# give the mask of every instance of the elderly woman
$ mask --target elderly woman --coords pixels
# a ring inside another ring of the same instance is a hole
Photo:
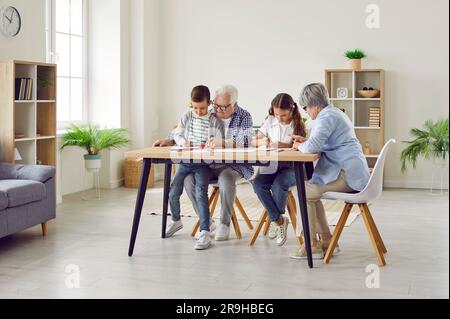
[[[311,84],[304,88],[301,94],[299,103],[315,122],[310,135],[309,140],[295,135],[294,148],[304,153],[322,153],[312,178],[306,185],[306,193],[313,257],[317,259],[321,259],[329,245],[331,239],[331,235],[321,198],[325,192],[358,192],[363,190],[367,184],[370,176],[367,162],[363,154],[361,146],[356,136],[353,125],[348,117],[339,109],[330,104],[327,89],[321,84]],[[306,259],[306,251],[304,246],[292,253],[291,257],[295,259]],[[319,235],[319,239],[315,236]]]

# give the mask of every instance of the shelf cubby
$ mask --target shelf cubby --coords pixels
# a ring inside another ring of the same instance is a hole
[[[56,70],[54,67],[41,65],[37,67],[37,101],[54,101],[56,98]]]
[[[352,100],[353,96],[353,84],[354,80],[352,71],[347,70],[336,70],[332,72],[327,72],[327,83],[329,83],[329,87],[328,87],[331,99],[338,99],[337,90],[339,88],[348,88],[348,96],[346,99]]]
[[[24,141],[19,141],[15,143],[15,147],[18,151],[22,159],[21,160],[17,159],[14,159],[16,164],[31,165],[35,165],[36,163],[36,141],[34,140],[22,140]]]

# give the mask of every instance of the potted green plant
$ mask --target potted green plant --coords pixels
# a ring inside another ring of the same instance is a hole
[[[50,92],[49,88],[53,85],[52,82],[46,79],[38,77],[37,80],[37,99],[40,100],[49,100],[50,98],[49,92]]]
[[[118,149],[125,146],[130,143],[130,141],[127,136],[128,131],[122,128],[116,129],[101,129],[97,126],[89,124],[87,125],[77,125],[73,124],[68,127],[66,132],[63,137],[63,143],[61,150],[70,146],[77,146],[86,150],[88,154],[84,155],[86,169],[90,171],[98,171],[101,167],[101,151],[107,149]]]
[[[359,49],[354,49],[356,50],[350,50],[345,52],[345,56],[349,59],[351,67],[354,70],[360,70],[362,67],[361,59],[362,61],[362,59],[367,57],[367,56],[364,52]]]
[[[447,117],[434,122],[430,120],[426,121],[422,129],[415,128],[411,130],[411,134],[415,137],[413,140],[403,142],[409,145],[401,153],[402,172],[405,173],[407,170],[407,164],[411,163],[414,169],[420,156],[426,159],[433,159],[436,165],[440,168],[444,168],[447,164],[447,158],[449,150],[449,121]]]

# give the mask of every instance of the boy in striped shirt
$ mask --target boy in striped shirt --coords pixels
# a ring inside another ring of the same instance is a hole
[[[166,237],[172,237],[175,233],[183,228],[180,215],[180,198],[183,192],[184,184],[184,180],[187,176],[193,174],[195,181],[195,194],[198,205],[198,211],[200,222],[200,234],[195,245],[195,250],[203,250],[209,248],[211,244],[210,233],[210,213],[208,199],[208,189],[210,178],[210,170],[209,166],[205,164],[181,163],[171,185],[169,200],[172,216],[172,221],[168,226],[166,232]],[[222,122],[216,118],[214,114],[209,110],[211,103],[211,98],[209,89],[205,86],[197,86],[192,90],[191,97],[191,110],[186,114],[182,118],[174,132],[174,139],[177,145],[187,147],[204,146],[211,137],[222,139],[224,135],[224,130]]]

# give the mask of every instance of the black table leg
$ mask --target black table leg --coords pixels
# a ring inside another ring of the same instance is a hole
[[[133,255],[135,243],[142,211],[142,209],[145,197],[149,175],[151,167],[151,159],[143,159],[143,165],[141,173],[141,178],[135,206],[135,210],[132,229],[130,241],[128,254],[130,257]]]
[[[162,229],[161,236],[164,240],[166,237],[167,218],[168,212],[168,207],[170,188],[172,169],[172,162],[168,162],[165,164],[164,185],[163,206],[162,225]]]
[[[313,263],[311,245],[311,241],[309,225],[309,221],[307,209],[307,204],[305,186],[305,181],[304,162],[295,162],[294,164],[296,179],[299,202],[300,212],[302,221],[305,246],[307,254],[308,264],[310,268],[313,268]]]
[[[312,178],[314,171],[314,164],[311,162],[307,162],[306,164],[305,162],[305,166],[306,172],[307,180],[310,180]]]

